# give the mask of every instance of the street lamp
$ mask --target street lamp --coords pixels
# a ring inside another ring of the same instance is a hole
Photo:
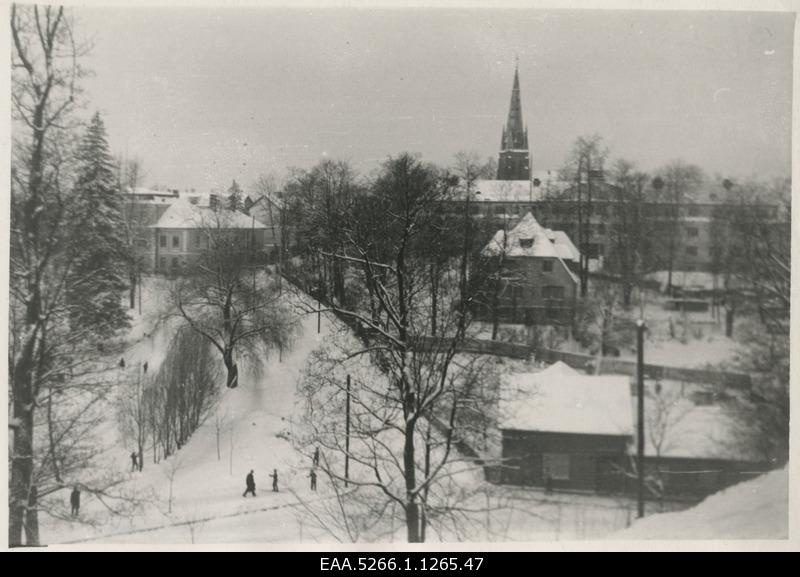
[[[641,318],[636,321],[637,339],[637,462],[638,484],[638,518],[644,517],[644,489],[645,485],[644,466],[644,421],[645,417],[644,412],[644,362],[643,358],[644,338],[644,334],[646,327],[644,320]]]

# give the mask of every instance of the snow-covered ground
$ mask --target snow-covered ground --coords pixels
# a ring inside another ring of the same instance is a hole
[[[133,501],[127,515],[112,514],[97,499],[85,494],[79,520],[41,519],[43,541],[52,544],[87,543],[139,544],[226,543],[290,544],[331,542],[336,539],[309,516],[309,504],[323,504],[334,498],[323,477],[318,492],[311,492],[307,476],[311,465],[310,455],[298,452],[290,440],[293,433],[301,430],[297,387],[312,352],[340,336],[341,327],[323,314],[321,333],[317,334],[317,315],[299,313],[300,331],[294,347],[279,359],[273,354],[258,367],[241,362],[241,385],[226,393],[216,414],[212,414],[177,454],[155,465],[146,454],[143,473],[129,473],[121,488]],[[548,494],[535,489],[495,486],[484,482],[481,469],[454,458],[454,479],[471,490],[462,503],[461,524],[430,531],[429,541],[513,541],[599,538],[628,526],[636,506],[629,500],[588,495]],[[170,329],[154,325],[159,311],[153,310],[135,318],[126,357],[127,371],[139,370],[140,363],[148,362],[149,370],[155,370],[166,352]],[[130,465],[129,456],[132,448],[119,439],[112,411],[101,435],[108,446],[104,457],[108,465],[124,471]],[[401,522],[382,535],[363,535],[360,540],[402,541],[404,530]],[[245,474],[254,469],[258,496],[243,498]],[[147,288],[147,302],[156,303],[164,287],[152,282]],[[279,472],[280,492],[272,493],[269,474],[274,468]],[[306,298],[292,294],[289,299]]]
[[[679,512],[652,515],[636,522],[628,529],[612,534],[611,539],[786,539],[788,535],[788,467],[761,476],[753,480],[736,485],[709,497],[693,508]]]

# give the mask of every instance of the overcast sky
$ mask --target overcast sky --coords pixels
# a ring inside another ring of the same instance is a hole
[[[474,150],[485,157],[496,156],[509,103],[515,58],[518,54],[523,112],[529,131],[533,170],[559,167],[577,135],[598,133],[605,137],[613,157],[626,157],[651,170],[677,157],[698,164],[710,174],[775,176],[790,173],[793,14],[783,13],[474,10],[212,9],[74,9],[80,32],[94,39],[94,51],[84,62],[96,75],[86,82],[92,107],[104,114],[113,151],[143,160],[147,184],[204,190],[227,186],[234,177],[247,188],[261,172],[283,172],[290,166],[308,168],[324,157],[348,159],[361,173],[371,173],[387,156],[409,149],[436,163],[448,166],[458,150]]]

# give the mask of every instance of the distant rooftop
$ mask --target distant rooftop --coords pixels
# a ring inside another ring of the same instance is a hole
[[[192,203],[189,198],[179,198],[165,211],[156,224],[150,225],[150,228],[169,229],[190,229],[206,227],[211,227],[225,229],[266,229],[266,226],[252,217],[238,211],[229,210],[222,201],[216,210],[212,210],[210,207]]]
[[[556,171],[547,170],[543,171],[532,172],[530,180],[477,180],[474,187],[479,193],[476,198],[477,201],[494,202],[531,202],[542,199],[546,192],[560,190],[565,187],[565,183],[559,180]]]

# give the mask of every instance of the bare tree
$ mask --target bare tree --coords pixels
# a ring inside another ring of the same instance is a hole
[[[305,382],[309,407],[326,423],[317,427],[312,439],[333,453],[346,455],[369,473],[371,479],[351,479],[352,484],[377,490],[403,510],[409,543],[423,540],[431,510],[427,504],[431,489],[452,459],[456,417],[461,407],[463,373],[453,360],[469,324],[470,286],[466,267],[471,251],[469,226],[460,242],[462,253],[453,264],[458,272],[458,290],[444,307],[438,322],[441,336],[429,341],[430,309],[419,296],[430,291],[428,267],[417,242],[433,221],[431,208],[452,193],[453,180],[406,154],[387,161],[370,197],[363,199],[369,208],[356,207],[356,216],[348,225],[346,250],[324,255],[352,265],[362,274],[360,281],[371,286],[377,313],[333,305],[330,309],[358,330],[363,342],[344,355],[352,358],[367,355],[381,370],[382,378],[354,378],[351,394],[343,394],[344,380],[333,378],[332,368],[339,361],[322,356],[318,369]],[[346,396],[351,400],[351,444],[348,451],[341,432],[341,409]],[[384,218],[372,220],[359,218],[366,213],[378,211]],[[345,481],[341,470],[325,470],[330,477]],[[336,410],[338,423],[328,421]],[[372,222],[380,222],[380,228],[371,228]]]
[[[84,73],[77,61],[89,48],[76,42],[70,18],[62,7],[11,5],[13,146],[12,151],[9,357],[10,407],[9,427],[13,434],[10,458],[9,507],[9,544],[15,546],[21,545],[23,528],[27,545],[39,544],[37,512],[44,497],[62,487],[66,476],[59,470],[54,450],[48,451],[51,460],[43,464],[37,445],[39,421],[36,409],[44,403],[49,407],[51,424],[70,417],[61,414],[60,391],[73,386],[84,389],[81,402],[91,406],[97,381],[86,376],[100,368],[92,360],[93,326],[69,330],[70,308],[65,297],[70,288],[76,252],[70,248],[70,238],[88,215],[75,214],[68,198],[77,123],[74,114],[80,103],[80,80]],[[77,440],[78,428],[73,427],[70,443],[58,445],[68,453]],[[53,486],[37,486],[38,481],[52,472]],[[87,461],[77,457],[71,463],[76,466]]]
[[[151,207],[136,201],[135,189],[140,186],[144,176],[141,160],[136,159],[118,159],[118,185],[121,190],[128,192],[128,200],[123,207],[124,225],[123,236],[125,244],[125,257],[128,273],[129,295],[129,308],[133,310],[136,306],[137,286],[139,298],[139,311],[141,314],[141,293],[142,275],[146,269],[145,248],[151,240],[152,232],[147,226],[151,223],[153,216],[149,211]]]
[[[174,482],[178,474],[182,469],[184,464],[181,455],[175,455],[168,459],[166,465],[163,470],[163,472],[169,483],[168,488],[168,514],[172,514],[173,500],[173,494]]]
[[[620,288],[612,283],[596,282],[589,297],[580,302],[576,316],[578,330],[576,336],[583,345],[589,347],[598,357],[595,368],[596,374],[600,374],[603,358],[611,354],[614,349],[618,350],[630,343],[632,333],[630,325],[624,324],[623,307]]]
[[[204,337],[187,326],[179,327],[169,346],[166,357],[154,377],[141,392],[141,401],[133,403],[131,409],[142,422],[142,429],[149,425],[153,442],[160,446],[164,459],[182,448],[197,429],[215,410],[219,397],[218,377],[220,372],[210,352],[210,344]],[[140,436],[144,431],[138,429]]]
[[[184,319],[192,329],[204,337],[221,356],[227,371],[226,385],[231,389],[238,385],[238,366],[235,355],[266,355],[271,348],[288,349],[294,330],[294,318],[282,300],[274,276],[262,274],[257,285],[250,245],[249,230],[239,230],[231,224],[232,214],[223,208],[210,213],[204,222],[198,224],[206,248],[197,261],[187,265],[184,276],[176,280],[171,290],[171,301],[176,311],[173,315]]]
[[[136,368],[135,382],[127,382],[123,385],[117,400],[117,407],[118,423],[123,437],[135,445],[138,456],[138,470],[142,471],[144,463],[144,452],[148,437],[148,411],[146,390],[148,386],[147,380],[143,375],[141,364]]]
[[[680,160],[675,160],[660,170],[653,180],[652,185],[656,192],[657,200],[662,203],[666,210],[664,226],[658,228],[661,233],[660,242],[666,244],[666,258],[664,263],[668,271],[667,290],[671,293],[673,288],[672,281],[672,276],[678,252],[682,246],[683,233],[681,226],[684,208],[693,201],[696,192],[703,182],[704,176],[700,168]]]
[[[652,249],[649,239],[651,226],[649,211],[645,207],[646,197],[645,193],[649,179],[649,175],[636,170],[634,163],[621,159],[614,164],[613,179],[615,184],[613,204],[615,212],[610,228],[610,235],[613,245],[613,250],[608,267],[620,276],[623,289],[623,303],[626,308],[630,307],[633,288],[639,286],[650,262]]]
[[[578,240],[578,246],[580,253],[579,275],[581,296],[585,298],[588,293],[588,281],[591,234],[591,222],[593,214],[592,201],[596,192],[597,184],[597,175],[602,173],[608,152],[600,135],[596,134],[589,136],[583,136],[576,139],[564,165],[560,172],[561,180],[573,183],[573,195],[575,193]]]

